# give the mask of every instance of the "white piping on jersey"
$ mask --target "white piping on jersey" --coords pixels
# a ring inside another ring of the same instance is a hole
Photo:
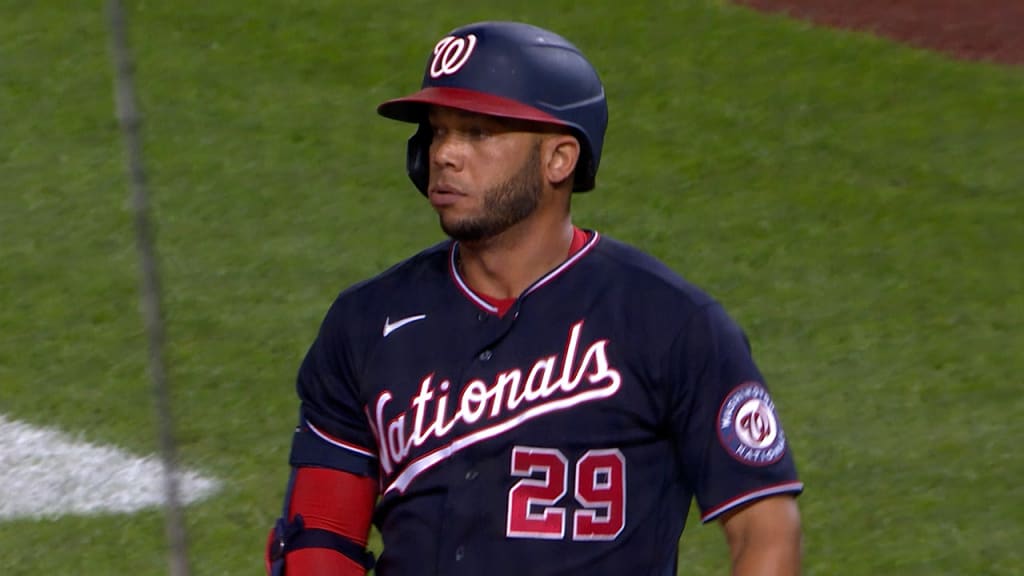
[[[479,307],[492,314],[497,314],[498,308],[492,305],[477,295],[464,281],[458,271],[458,267],[456,261],[456,252],[457,242],[453,242],[449,251],[449,269],[451,274],[460,290]]]
[[[524,296],[533,292],[548,283],[578,261],[595,246],[599,238],[599,233],[595,231],[592,238],[581,247],[577,252],[570,256],[567,260],[537,281],[523,293]]]
[[[337,439],[322,431],[312,424],[309,420],[305,420],[305,423],[314,434],[326,442],[330,444],[367,457],[374,458],[378,458],[375,453],[361,447]]]
[[[524,291],[521,298],[535,291],[548,283],[577,262],[597,244],[600,236],[595,230],[592,235],[580,250],[573,254],[564,262],[543,276]],[[450,272],[460,290],[479,307],[492,314],[496,314],[498,309],[476,294],[465,282],[459,273],[456,258],[457,242],[453,242],[449,250],[449,266]]]
[[[771,486],[743,494],[712,509],[700,517],[703,523],[710,521],[728,511],[732,509],[743,505],[752,501],[773,495],[802,492],[804,486],[802,482],[794,481]]]

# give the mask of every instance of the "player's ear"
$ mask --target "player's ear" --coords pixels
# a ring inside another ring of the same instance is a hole
[[[542,143],[541,156],[543,161],[542,172],[546,180],[554,186],[558,186],[565,182],[571,182],[580,153],[580,145],[576,138],[569,134],[553,134],[547,136]]]

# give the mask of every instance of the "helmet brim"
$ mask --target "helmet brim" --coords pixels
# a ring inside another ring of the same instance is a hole
[[[470,112],[500,117],[519,119],[563,126],[570,126],[566,122],[544,111],[515,100],[469,89],[446,87],[427,87],[413,94],[400,98],[389,100],[379,105],[376,110],[380,115],[395,120],[412,123],[422,123],[426,121],[429,106],[443,106]]]

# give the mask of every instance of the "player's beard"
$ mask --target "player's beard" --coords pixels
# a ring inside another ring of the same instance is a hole
[[[478,215],[450,221],[441,218],[441,227],[446,234],[455,240],[466,243],[479,242],[496,236],[529,217],[537,209],[542,195],[543,183],[539,169],[541,144],[537,143],[526,160],[515,174],[505,181],[487,190],[484,195],[482,213]]]

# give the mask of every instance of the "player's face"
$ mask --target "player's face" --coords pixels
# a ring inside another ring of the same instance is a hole
[[[540,141],[536,134],[524,130],[523,126],[497,118],[438,107],[429,114],[434,137],[429,151],[431,163],[428,197],[439,215],[442,229],[452,238],[466,243],[493,237],[528,218],[537,210],[544,189],[540,169]]]

